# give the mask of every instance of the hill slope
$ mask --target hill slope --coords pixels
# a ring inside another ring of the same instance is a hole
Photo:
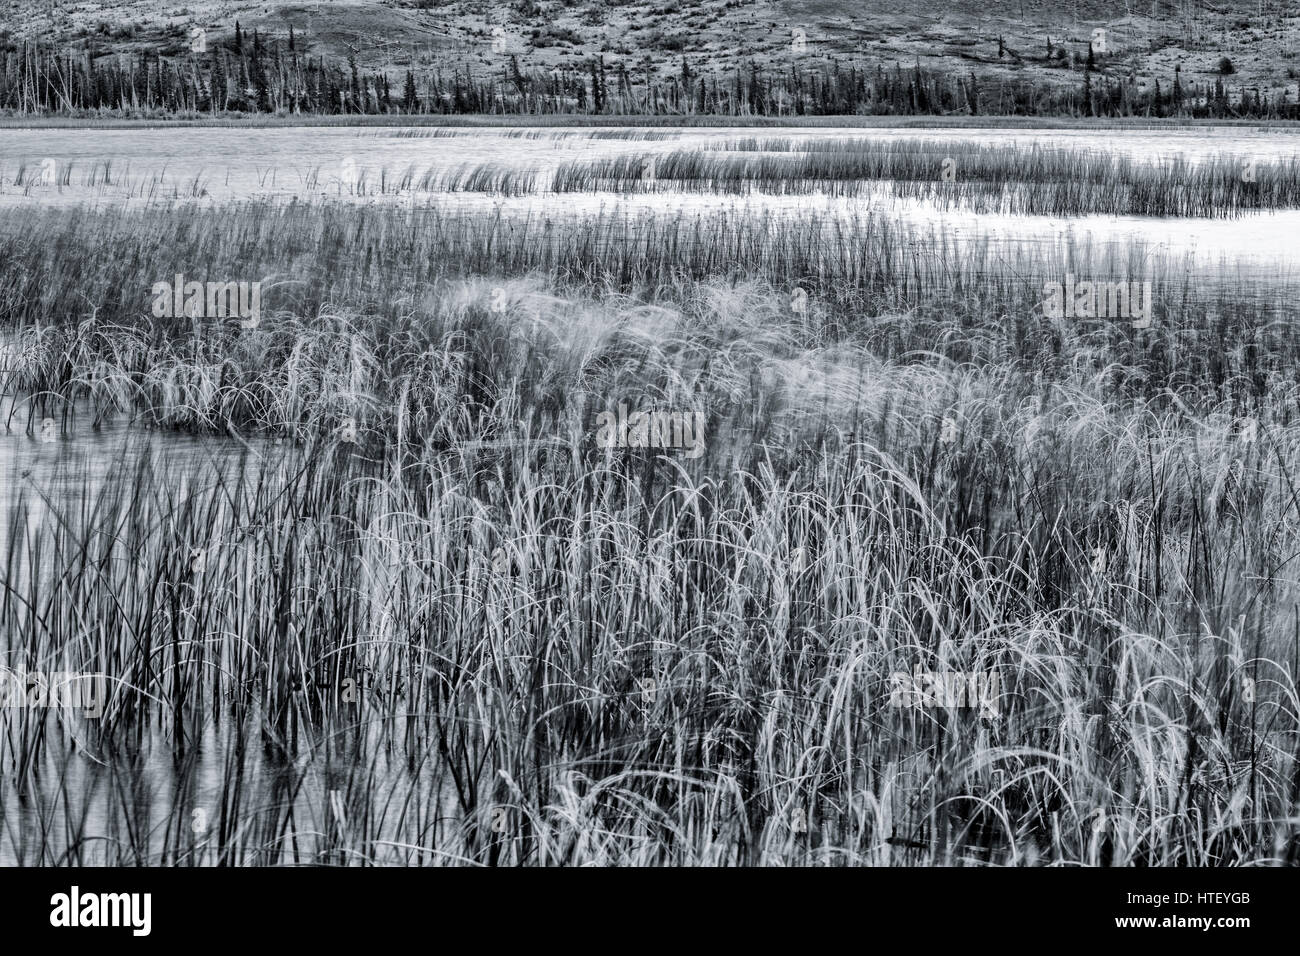
[[[102,53],[147,49],[180,54],[188,48],[190,30],[200,27],[217,40],[232,33],[237,19],[244,31],[285,38],[292,26],[300,50],[331,57],[354,56],[361,68],[399,70],[412,65],[469,66],[479,71],[497,70],[513,56],[528,67],[578,65],[595,54],[660,76],[677,71],[684,56],[694,73],[723,72],[751,62],[782,65],[834,57],[976,72],[982,79],[1018,76],[1074,82],[1091,40],[1104,37],[1107,71],[1166,83],[1178,64],[1187,80],[1221,76],[1233,87],[1288,90],[1294,103],[1300,66],[1300,1],[1265,0],[1248,14],[1228,12],[1227,5],[1143,0],[952,0],[934,5],[887,0],[635,0],[518,0],[507,4],[486,0],[319,0],[289,3],[200,0],[178,8],[153,0],[90,0],[74,4],[35,0],[0,0],[0,41],[41,40]],[[1224,56],[1231,60],[1231,73],[1222,73]]]

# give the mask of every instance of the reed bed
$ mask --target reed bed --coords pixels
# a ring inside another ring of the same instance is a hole
[[[602,193],[638,194],[666,192],[733,196],[772,195],[875,199],[880,197],[926,202],[942,210],[957,209],[996,214],[1061,216],[1122,215],[1198,218],[1237,217],[1263,211],[1300,208],[1300,153],[1265,159],[1224,153],[1199,162],[1182,156],[1135,158],[1110,151],[1046,146],[989,146],[979,143],[916,139],[881,140],[847,137],[721,137],[698,148],[639,151],[596,159],[563,162],[550,171],[501,160],[393,170],[358,167],[353,180],[345,183],[337,171],[317,167],[298,177],[307,197],[323,195],[381,198],[416,192],[427,195],[463,192],[513,197]],[[104,195],[153,201],[207,198],[211,182],[202,172],[182,181],[162,171],[136,176],[106,160],[79,170],[74,163],[60,164],[49,179],[40,166],[22,162],[7,181],[29,198],[48,189],[61,193],[76,186]],[[680,138],[681,131],[503,129],[506,138],[659,141]],[[406,138],[468,136],[474,129],[401,129],[394,134]],[[277,187],[273,170],[258,185]]]
[[[96,416],[141,408],[162,424],[218,432],[228,423],[287,434],[339,416],[317,376],[288,376],[282,364],[318,353],[330,356],[339,376],[363,365],[388,371],[377,379],[376,416],[392,421],[404,372],[430,374],[416,322],[466,277],[480,278],[480,307],[504,306],[515,278],[542,275],[555,295],[622,295],[657,306],[690,302],[701,287],[762,282],[787,323],[858,344],[884,360],[1006,364],[1051,380],[1082,352],[1114,363],[1127,388],[1148,397],[1189,392],[1209,397],[1250,387],[1261,400],[1272,376],[1286,372],[1295,352],[1294,278],[1205,274],[1148,246],[1066,242],[1008,247],[958,242],[939,230],[913,227],[882,216],[782,216],[741,212],[626,216],[605,212],[573,217],[464,216],[427,209],[257,204],[218,210],[147,209],[113,217],[77,208],[45,212],[20,233],[0,234],[0,321],[15,330],[3,386],[33,399],[14,411],[23,427],[88,398]],[[1044,317],[1043,284],[1069,275],[1152,283],[1152,328],[1139,331],[1124,321],[1063,321]],[[243,330],[234,321],[155,319],[151,286],[176,276],[263,283],[263,316],[257,329]],[[486,341],[471,348],[490,357],[498,346]],[[491,380],[490,358],[479,374]]]
[[[51,189],[57,193],[75,188],[92,190],[102,195],[111,191],[114,198],[139,199],[149,202],[198,198],[208,194],[208,179],[200,172],[187,179],[171,178],[165,170],[139,175],[132,175],[129,166],[118,166],[110,159],[95,162],[81,168],[74,162],[60,163],[48,170],[39,163],[19,162],[7,184],[20,190],[26,198]],[[0,196],[6,191],[6,178],[0,169]]]
[[[606,190],[626,193],[677,190],[729,194],[828,195],[842,197],[887,195],[936,203],[940,208],[969,208],[986,212],[1061,216],[1094,214],[1196,217],[1231,217],[1258,210],[1296,208],[1300,201],[1300,157],[1293,155],[1266,162],[1224,154],[1198,164],[1180,156],[1141,160],[1107,151],[914,140],[876,141],[850,138],[721,141],[716,149],[682,149],[663,153],[647,152],[564,163],[553,174],[552,189],[558,193]],[[756,153],[735,157],[727,152]]]
[[[46,416],[222,434],[209,461],[164,465],[129,437],[102,472],[42,483],[17,475],[4,502],[7,574],[0,598],[0,649],[9,668],[107,673],[113,691],[97,721],[66,710],[0,709],[0,860],[33,864],[875,864],[1265,865],[1297,862],[1300,634],[1294,532],[1300,441],[1300,373],[1288,290],[1205,283],[1139,249],[961,250],[868,216],[853,223],[719,216],[510,222],[383,209],[249,205],[216,212],[47,210],[0,239],[0,371],[17,433]],[[1159,289],[1160,315],[1149,329],[1043,318],[1033,275],[1130,273],[1140,262]],[[276,282],[258,326],[153,318],[148,283],[178,272],[225,280],[249,273]],[[599,447],[594,416],[618,405],[698,411],[704,422],[704,451]],[[899,706],[893,675],[916,670],[999,674],[992,715],[957,705]]]
[[[492,135],[507,138],[535,140],[561,140],[577,138],[599,140],[664,141],[681,139],[684,135],[681,129],[655,130],[640,127],[577,129],[557,125],[553,127],[527,128],[515,128],[503,127],[495,130]],[[466,127],[465,128],[419,128],[403,129],[381,135],[405,139],[480,137],[484,134],[481,128]]]

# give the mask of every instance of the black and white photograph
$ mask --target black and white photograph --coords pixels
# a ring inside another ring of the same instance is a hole
[[[818,869],[923,896],[927,879],[973,891],[1011,870],[1035,893],[1106,871],[1106,895],[1072,913],[1115,939],[1165,927],[1239,940],[1253,922],[1243,874],[1287,871],[1300,857],[1300,0],[0,0],[0,870],[9,882],[49,882],[22,921],[133,941],[180,912],[159,895],[202,876],[255,897],[400,871],[515,869]],[[154,897],[113,881],[134,871]]]

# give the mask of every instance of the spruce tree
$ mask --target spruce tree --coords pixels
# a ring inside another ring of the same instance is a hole
[[[1085,115],[1093,115],[1092,100],[1092,76],[1094,64],[1094,60],[1091,46],[1090,44],[1088,56],[1085,67],[1084,88],[1084,97]]]
[[[602,99],[600,85],[600,78],[597,66],[597,62],[594,58],[590,63],[590,67],[592,88],[592,108],[595,113],[602,113]]]
[[[406,73],[403,94],[403,108],[408,112],[416,112],[418,105],[418,99],[415,81],[412,70],[408,69]]]

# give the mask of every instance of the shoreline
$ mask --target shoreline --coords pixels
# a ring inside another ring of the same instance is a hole
[[[587,128],[717,128],[721,129],[832,128],[909,128],[1137,130],[1146,129],[1250,129],[1300,133],[1300,121],[1244,119],[1198,119],[1143,117],[1115,118],[1007,116],[851,115],[802,116],[659,115],[493,114],[274,115],[238,114],[230,116],[142,118],[122,117],[0,116],[0,129],[75,129],[228,128],[409,127],[582,129]]]

